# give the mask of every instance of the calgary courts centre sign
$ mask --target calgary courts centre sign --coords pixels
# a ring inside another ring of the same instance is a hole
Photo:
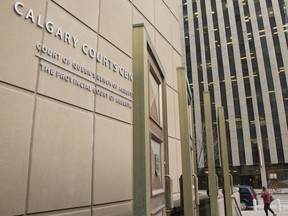
[[[108,79],[87,68],[76,61],[66,56],[64,56],[59,52],[48,47],[38,42],[35,46],[37,53],[35,56],[47,63],[40,63],[40,71],[69,83],[88,92],[94,93],[98,96],[105,98],[117,104],[132,109],[132,98],[133,96],[131,91],[120,86],[115,82]],[[82,43],[76,36],[64,30],[60,27],[58,27],[51,21],[48,20],[44,21],[43,15],[35,13],[31,8],[26,8],[24,4],[20,2],[16,2],[14,5],[14,10],[16,14],[37,27],[43,29],[52,36],[64,42],[67,46],[71,46],[76,49],[81,50],[82,54],[95,61],[101,64],[115,74],[117,73],[120,79],[124,79],[129,82],[133,82],[133,74],[108,57],[97,51],[86,43]],[[50,65],[56,65],[54,67]]]

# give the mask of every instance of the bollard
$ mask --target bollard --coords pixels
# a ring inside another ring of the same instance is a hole
[[[281,204],[279,199],[276,199],[277,203],[277,211],[280,212],[281,210]]]
[[[256,199],[253,199],[253,211],[257,211],[257,203]]]

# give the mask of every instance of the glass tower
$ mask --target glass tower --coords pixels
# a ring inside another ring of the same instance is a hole
[[[200,175],[205,173],[206,162],[204,132],[204,118],[203,91],[209,91],[212,105],[212,116],[215,127],[215,134],[217,134],[217,107],[223,106],[225,111],[230,169],[234,179],[234,183],[240,184],[252,184],[256,187],[261,185],[259,167],[265,165],[267,172],[267,179],[271,178],[279,181],[288,179],[287,169],[288,157],[288,92],[287,88],[288,78],[288,34],[287,1],[282,0],[182,0],[183,26],[183,36],[182,45],[186,60],[187,73],[194,99],[195,141],[197,148],[197,158]],[[217,135],[215,135],[215,149],[217,149]]]

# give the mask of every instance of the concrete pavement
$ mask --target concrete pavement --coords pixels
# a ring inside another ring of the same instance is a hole
[[[274,198],[275,199],[271,204],[270,206],[273,211],[278,215],[276,216],[288,216],[288,188],[283,188],[281,193],[273,193],[271,194]],[[260,196],[261,189],[255,189],[258,198],[259,204],[257,207],[257,211],[255,211],[252,209],[242,211],[242,215],[245,216],[261,216],[261,215],[265,216],[263,200]],[[269,216],[273,214],[269,212]]]
[[[287,216],[288,214],[288,201],[285,205],[284,203],[280,205],[282,207],[279,209],[277,209],[277,206],[275,200],[274,200],[270,206],[273,211],[278,215],[276,216]],[[264,207],[263,202],[261,203],[259,203],[257,210],[258,211],[255,211],[252,209],[247,210],[243,211],[242,212],[242,216],[261,216],[261,215],[265,216]],[[273,214],[269,212],[269,215],[271,215]]]

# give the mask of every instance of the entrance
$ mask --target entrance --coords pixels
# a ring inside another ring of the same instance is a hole
[[[154,61],[150,52],[149,53],[148,61],[149,85],[149,109],[150,143],[150,147],[151,181],[151,214],[159,216],[164,215],[165,201],[165,190],[164,167],[164,157],[163,150],[164,152],[163,135],[163,115],[162,108],[163,104],[162,95],[162,78],[160,73]]]
[[[164,72],[154,48],[143,25],[134,26],[133,33],[133,215],[136,216],[140,215],[165,216],[166,212],[167,194],[168,189],[165,188],[165,175],[168,165],[168,161],[166,157],[168,150],[166,147],[168,142],[167,128],[166,95],[166,86]],[[166,167],[163,165],[166,160]]]

